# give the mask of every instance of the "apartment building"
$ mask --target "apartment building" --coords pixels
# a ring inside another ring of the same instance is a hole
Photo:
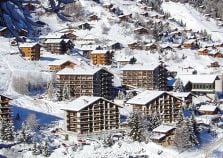
[[[23,43],[19,45],[19,47],[23,57],[27,60],[39,60],[40,58],[40,45],[37,43]]]
[[[179,115],[182,105],[183,101],[180,99],[172,95],[167,92],[163,91],[153,91],[147,90],[127,101],[127,105],[128,104],[132,107],[133,111],[133,112],[140,111],[146,114],[157,114],[160,118],[160,120],[164,123],[169,123],[176,122],[179,118],[180,115]]]
[[[127,64],[121,69],[123,73],[122,77],[122,81],[123,85],[129,86],[131,87],[144,88],[150,90],[166,90],[167,86],[167,70],[160,64],[145,65],[143,64]]]
[[[107,65],[111,64],[112,60],[112,54],[114,53],[107,50],[93,50],[91,53],[91,60],[94,65]]]
[[[104,98],[100,97],[88,96],[82,96],[67,104],[62,110],[66,111],[65,112],[65,125],[67,130],[70,131],[75,132],[79,134],[84,134],[102,132],[102,131],[118,129],[119,128],[120,118],[119,109],[120,107],[112,102],[109,101]]]
[[[3,95],[0,95],[0,119],[4,118],[8,121],[10,122],[12,121],[12,117],[11,104],[10,106],[9,101],[12,100],[8,97]]]
[[[94,96],[103,97],[107,99],[112,99],[112,86],[113,74],[108,71],[104,68],[95,68],[88,66],[77,66],[73,69],[74,68],[66,68],[62,70],[57,73],[57,85],[60,90],[61,93],[63,93],[64,86],[67,85],[71,97],[73,97],[77,98],[84,95],[89,96]]]

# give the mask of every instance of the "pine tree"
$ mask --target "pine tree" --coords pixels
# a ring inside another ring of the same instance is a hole
[[[37,144],[38,143],[34,142],[32,150],[32,154],[35,155],[39,155],[40,153],[39,149],[37,148]]]
[[[65,82],[63,88],[63,100],[70,99],[70,92],[67,82]]]
[[[53,99],[54,96],[53,95],[54,91],[53,93],[53,85],[52,81],[48,84],[47,95],[48,95],[48,99],[51,99],[49,100]]]
[[[192,118],[186,120],[188,121],[186,122],[189,130],[190,139],[192,146],[200,145],[199,144],[198,129],[197,130],[196,121]]]
[[[14,127],[11,122],[12,121],[10,121],[6,118],[2,118],[1,121],[1,125],[0,136],[2,140],[12,141],[14,138]]]
[[[175,80],[175,84],[174,91],[177,92],[183,92],[184,90],[183,82],[182,82],[180,78],[177,78],[176,82]]]
[[[131,114],[128,120],[128,124],[130,128],[130,130],[131,130],[129,134],[131,138],[135,141],[137,141],[141,142],[143,140],[142,135],[142,126],[141,121],[142,119],[140,114],[135,112]]]
[[[181,152],[186,149],[190,147],[191,147],[190,137],[189,132],[189,130],[186,124],[184,123],[182,123],[181,126],[176,129],[174,140],[174,143],[178,150],[179,151]]]
[[[110,134],[104,138],[103,141],[103,145],[106,147],[111,147],[114,143],[113,139],[112,138],[111,134]]]
[[[50,155],[48,143],[49,142],[45,141],[43,147],[43,151],[42,152],[43,156],[48,157]]]

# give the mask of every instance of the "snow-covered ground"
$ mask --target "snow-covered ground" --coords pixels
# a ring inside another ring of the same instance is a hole
[[[22,76],[28,79],[31,76],[37,77],[41,75],[47,82],[52,78],[52,73],[47,71],[47,65],[53,60],[67,58],[67,56],[51,54],[45,51],[41,52],[41,61],[26,61],[22,59],[18,52],[17,46],[16,48],[9,45],[10,39],[0,37],[0,72],[1,76],[0,81],[0,91],[16,96],[16,100],[12,101],[14,115],[15,114],[19,113],[24,121],[30,113],[35,113],[38,119],[41,124],[54,124],[57,128],[63,127],[63,118],[64,114],[62,110],[60,110],[66,102],[55,102],[47,100],[46,97],[38,96],[31,97],[20,94],[14,91],[12,81],[12,76]],[[200,158],[204,158],[206,153],[205,151],[206,147],[196,150],[180,153],[178,153],[174,148],[164,148],[153,143],[148,144],[133,142],[129,143],[122,141],[121,148],[117,143],[111,148],[98,147],[100,144],[93,142],[88,146],[84,146],[84,149],[74,153],[71,149],[71,147],[57,147],[50,157],[54,158],[65,157],[91,158],[114,157],[127,157],[127,155],[142,154],[148,155],[152,158],[171,158],[175,157],[180,158],[193,157]],[[80,0],[80,1],[87,11],[92,11],[102,19],[91,23],[93,27],[90,31],[77,30],[77,35],[83,37],[90,35],[103,41],[105,40],[115,42],[119,42],[125,45],[125,46],[136,39],[132,33],[134,28],[133,23],[126,27],[116,23],[118,19],[101,6],[91,1]],[[207,56],[200,56],[196,55],[196,51],[187,49],[179,50],[177,48],[176,52],[169,52],[165,60],[168,69],[180,72],[185,68],[190,66],[196,69],[200,73],[217,73],[222,72],[222,68],[223,64],[222,59],[217,59]],[[208,20],[197,11],[189,6],[184,4],[169,2],[164,2],[162,6],[165,11],[170,12],[171,16],[179,20],[183,20],[186,24],[188,28],[198,31],[206,29],[208,33],[211,33],[214,40],[219,40],[223,41],[223,29],[218,27],[213,19]],[[115,58],[123,58],[133,56],[137,59],[137,62],[147,64],[147,63],[158,62],[161,55],[157,53],[153,54],[147,51],[132,51],[128,50],[115,53]],[[112,2],[121,8],[125,14],[131,13],[135,14],[144,11],[137,6],[135,1],[113,0]],[[10,150],[4,149],[0,149],[0,155],[5,155],[9,157],[26,158],[34,157],[29,150],[22,153],[16,152],[20,149],[32,147],[30,145],[26,146],[18,145],[14,145],[14,153]],[[63,23],[54,15],[46,15],[39,19],[49,24],[50,31],[54,32],[62,29],[67,26],[67,23]],[[56,146],[60,146],[64,143],[70,145],[77,141],[77,138],[73,138],[71,133],[71,137],[70,141],[66,141],[61,138],[56,138],[53,140],[51,145]],[[111,72],[115,73],[115,77],[117,85],[120,85],[120,71],[116,68],[110,68]],[[208,151],[212,151],[216,149],[219,151],[223,151],[222,147],[217,146],[222,143],[218,141],[216,143],[214,140],[212,146]],[[206,67],[213,61],[218,61],[221,67],[214,70]],[[107,35],[102,33],[101,25],[111,26]],[[54,138],[50,132],[51,128],[45,131],[47,136]],[[80,60],[82,57],[78,56],[74,56],[70,57]],[[114,20],[115,24],[111,25],[109,18]],[[174,56],[179,59],[177,63],[172,57]],[[164,151],[159,156],[158,153],[160,150]],[[222,133],[219,133],[219,141],[222,136]],[[182,60],[182,55],[186,56],[186,59]],[[76,26],[75,22],[69,26]],[[213,140],[211,139],[207,143]]]
[[[172,2],[166,2],[164,1],[162,5],[164,12],[169,12],[171,16],[172,17],[179,21],[181,20],[185,23],[187,28],[192,29],[195,31],[198,31],[205,30],[210,34],[212,35],[212,39],[216,41],[223,41],[223,27],[218,27],[215,20],[211,18],[208,21],[207,18],[192,7],[187,4],[178,3]]]

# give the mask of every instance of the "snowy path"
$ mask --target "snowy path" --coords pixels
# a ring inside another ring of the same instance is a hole
[[[218,27],[213,19],[210,19],[210,21],[207,21],[205,17],[200,13],[190,6],[186,4],[186,5],[184,4],[172,2],[164,2],[162,6],[162,7],[165,12],[169,12],[172,17],[178,20],[182,20],[185,24],[186,22],[186,27],[195,30],[193,31],[207,30],[208,33],[213,35],[212,36],[213,40],[219,41],[217,40],[219,40],[223,41],[223,28],[219,28],[219,25]]]

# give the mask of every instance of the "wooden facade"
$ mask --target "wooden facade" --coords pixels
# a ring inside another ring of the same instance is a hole
[[[68,50],[66,42],[62,39],[46,39],[48,40],[44,41],[43,47],[48,51],[52,53],[53,54],[63,54]]]
[[[112,58],[113,52],[112,52],[105,50],[95,50],[91,52],[91,60],[94,65],[110,65],[112,61]]]
[[[153,130],[152,134],[150,138],[153,142],[157,143],[165,147],[172,145],[173,145],[174,141],[175,131],[176,128],[168,125],[161,125],[159,126]]]
[[[154,89],[161,90],[166,90],[167,86],[167,70],[161,65],[154,65],[150,66],[137,64],[128,64],[122,68],[123,73],[122,77],[122,81],[123,85],[127,85],[140,88],[144,88],[150,90],[156,90]]]
[[[65,68],[74,68],[76,65],[77,64],[73,62],[68,60],[62,60],[64,61],[59,62],[61,61],[57,62],[53,62],[49,64],[48,65],[50,70],[54,71],[58,71],[57,72]]]
[[[12,121],[12,117],[11,104],[10,106],[9,101],[12,100],[8,97],[1,95],[0,96],[0,118],[3,119],[3,118],[10,122]]]
[[[144,92],[134,97],[128,101],[127,100],[127,104],[133,105],[132,106],[134,112],[140,111],[146,114],[158,114],[158,115],[163,123],[170,123],[177,122],[179,118],[180,115],[179,114],[181,111],[183,101],[180,99],[166,92],[162,91],[144,91]]]
[[[208,55],[208,49],[206,48],[202,48],[198,50],[198,55]]]
[[[19,47],[22,53],[24,58],[27,60],[39,60],[40,58],[40,45],[37,43],[22,43],[24,44],[20,44]]]
[[[112,86],[113,74],[104,69],[86,69],[77,67],[74,69],[66,68],[62,70],[57,73],[57,85],[60,90],[62,96],[64,86],[65,84],[68,86],[70,93],[71,97],[75,97],[76,98],[84,95],[89,96],[96,96],[103,97],[107,99],[111,99],[112,97]],[[70,69],[72,71],[66,71]]]
[[[96,133],[108,130],[118,129],[120,121],[119,106],[103,98],[99,97],[85,96],[81,96],[83,97],[78,98],[69,104],[72,106],[70,108],[69,105],[63,109],[66,113],[66,127],[68,131],[71,131],[80,134]]]

